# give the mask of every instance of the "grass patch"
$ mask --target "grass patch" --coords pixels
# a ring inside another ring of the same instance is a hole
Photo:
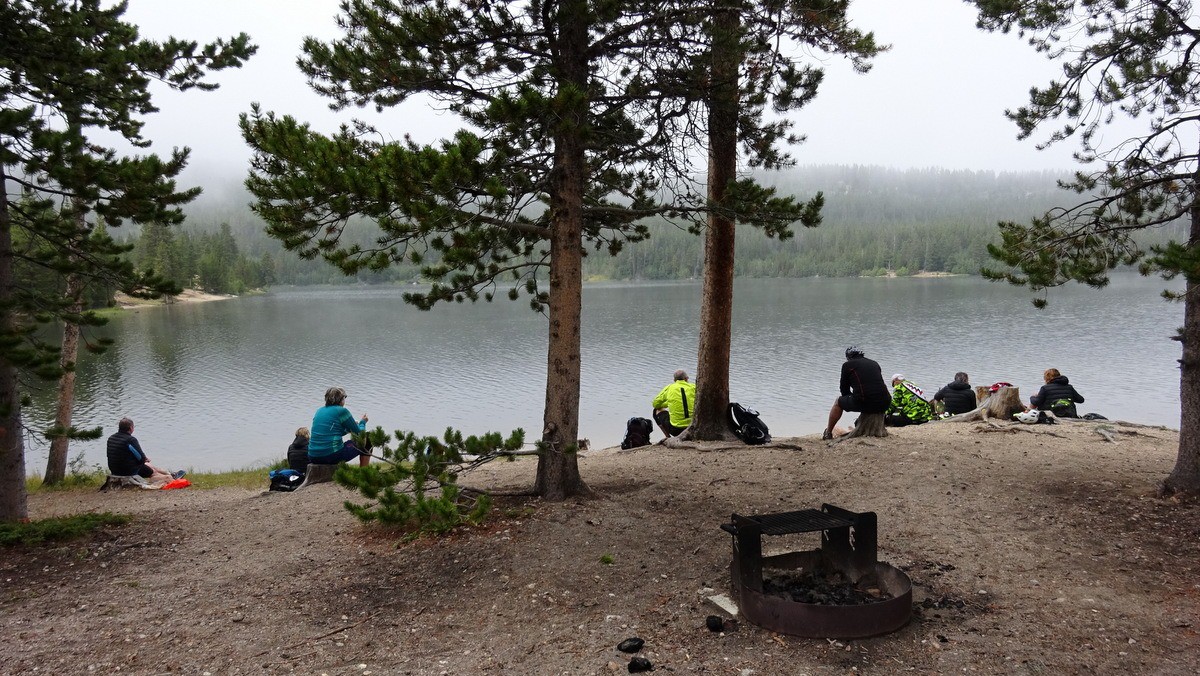
[[[106,513],[95,514],[91,513],[72,516],[50,518],[28,523],[0,523],[0,546],[31,545],[51,541],[59,541],[78,538],[106,525],[123,525],[131,520],[131,516]]]
[[[280,461],[269,466],[236,470],[223,472],[188,472],[185,478],[191,481],[193,488],[208,489],[223,487],[228,487],[266,490],[269,486],[268,473],[274,469],[280,469],[288,467],[286,461]]]
[[[221,472],[195,472],[189,469],[185,477],[191,482],[191,488],[208,489],[226,487],[267,490],[269,484],[268,473],[274,469],[282,469],[288,467],[285,459],[268,465]],[[103,484],[108,472],[96,465],[94,471],[86,472],[72,471],[61,484],[48,487],[42,485],[41,475],[32,475],[26,479],[27,492],[31,494],[43,491],[66,492],[77,490],[97,490]]]

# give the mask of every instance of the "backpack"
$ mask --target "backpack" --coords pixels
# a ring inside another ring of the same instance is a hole
[[[768,443],[771,439],[768,428],[761,420],[757,411],[745,407],[735,402],[731,402],[728,406],[728,420],[734,434],[745,443],[751,445],[758,445]]]
[[[1059,399],[1050,404],[1050,410],[1056,417],[1079,418],[1074,402],[1069,399]]]
[[[652,422],[648,419],[641,417],[632,417],[627,422],[627,428],[625,436],[621,444],[621,449],[629,449],[649,445],[653,426]]]
[[[288,469],[282,469],[278,470],[273,470],[269,473],[270,485],[268,490],[273,491],[290,492],[295,490],[303,483],[304,475],[296,470]]]

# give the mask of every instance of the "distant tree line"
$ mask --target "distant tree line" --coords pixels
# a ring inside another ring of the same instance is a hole
[[[900,170],[873,166],[819,166],[799,168],[758,177],[784,194],[808,194],[821,189],[826,197],[821,227],[797,230],[794,238],[782,242],[749,228],[738,230],[736,274],[745,277],[774,277],[908,275],[923,271],[973,275],[992,262],[986,247],[998,241],[997,221],[1025,219],[1050,209],[1062,195],[1055,182],[1065,175],[1053,172],[1003,172],[933,169]],[[350,277],[321,259],[302,259],[265,234],[264,225],[245,205],[250,198],[238,188],[218,187],[219,196],[201,198],[187,208],[188,220],[182,228],[151,225],[132,239],[134,262],[140,269],[152,269],[183,287],[218,293],[239,293],[276,284],[412,283],[420,280],[416,266],[400,264],[381,271],[362,270]],[[700,278],[704,260],[701,239],[680,226],[661,220],[648,224],[650,239],[625,246],[617,256],[591,254],[585,261],[585,272],[590,279],[655,280]],[[344,236],[369,247],[379,233],[367,222],[349,226]],[[1147,244],[1164,241],[1179,228],[1168,226],[1140,235]]]

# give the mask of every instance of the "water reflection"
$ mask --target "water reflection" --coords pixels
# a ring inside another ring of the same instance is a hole
[[[422,312],[402,302],[402,289],[322,289],[281,290],[264,296],[125,312],[103,330],[119,342],[104,355],[81,357],[77,419],[79,426],[103,425],[108,433],[123,414],[138,421],[138,434],[153,459],[164,464],[207,469],[241,467],[281,458],[295,428],[308,424],[327,386],[346,386],[350,410],[386,427],[436,435],[449,425],[474,433],[523,427],[533,436],[540,430],[545,381],[546,320],[519,302],[453,306]],[[776,436],[818,432],[835,394],[843,349],[858,343],[890,373],[901,372],[931,392],[965,369],[977,385],[1002,380],[1019,384],[1026,399],[1037,390],[1042,370],[1053,365],[1069,376],[1087,400],[1081,410],[1153,424],[1178,425],[1178,344],[1170,340],[1183,309],[1157,298],[1163,282],[1128,275],[1102,291],[1071,287],[1054,293],[1048,310],[1034,310],[1025,291],[972,278],[739,280],[736,287],[731,368],[731,398],[758,409]],[[695,372],[700,294],[699,283],[590,285],[584,294],[581,434],[600,446],[618,443],[628,416],[649,414],[650,399],[679,367]],[[52,417],[52,388],[36,395],[29,411],[32,423],[43,425]],[[91,461],[103,463],[103,441],[77,443]],[[30,450],[30,467],[44,465],[45,445]]]

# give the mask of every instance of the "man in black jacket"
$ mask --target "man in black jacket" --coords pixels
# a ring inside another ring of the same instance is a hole
[[[136,438],[132,434],[135,425],[130,418],[122,418],[118,424],[118,431],[107,439],[107,457],[110,474],[117,476],[138,476],[147,480],[152,484],[164,484],[174,479],[181,478],[186,473],[181,470],[172,474],[149,464],[149,460]]]
[[[953,414],[967,413],[977,408],[977,401],[975,393],[969,383],[968,373],[959,372],[954,375],[954,380],[938,391],[933,397],[933,401],[943,401],[946,413]]]
[[[865,357],[863,351],[855,345],[847,348],[845,355],[846,359],[841,369],[840,387],[841,395],[834,403],[829,414],[828,425],[821,436],[823,440],[833,439],[833,428],[840,419],[844,411],[867,413],[885,413],[891,402],[891,393],[883,379],[881,369],[878,363]]]

